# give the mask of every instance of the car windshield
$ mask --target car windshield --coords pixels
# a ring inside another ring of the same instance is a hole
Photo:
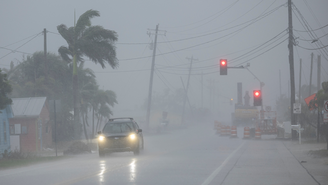
[[[109,123],[111,124],[107,124],[104,129],[104,133],[110,133],[108,134],[115,133],[127,133],[133,131],[133,129],[129,123]]]

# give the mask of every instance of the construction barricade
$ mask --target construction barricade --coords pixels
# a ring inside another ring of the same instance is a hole
[[[217,126],[216,130],[216,134],[217,134],[221,135],[222,133],[222,125],[218,125],[220,126]]]
[[[250,128],[249,127],[245,127],[244,130],[244,139],[249,139],[250,137]]]
[[[231,126],[231,130],[230,134],[231,132],[230,137],[235,138],[237,137],[237,127],[235,126]]]
[[[230,126],[226,126],[226,135],[229,136],[231,135],[231,127]]]
[[[261,132],[260,128],[256,128],[255,133],[255,139],[261,139]]]
[[[220,136],[226,136],[226,127],[227,126],[223,125],[221,127],[221,132]]]

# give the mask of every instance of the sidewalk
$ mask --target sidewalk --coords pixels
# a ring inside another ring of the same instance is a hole
[[[290,140],[286,141],[282,141],[283,143],[287,148],[295,157],[300,163],[317,182],[321,185],[328,185],[328,154],[324,157],[316,155],[314,151],[322,150],[326,150],[327,148],[327,144],[325,143],[315,143],[317,142],[309,143],[305,143],[299,144],[299,142],[297,141],[293,141]]]

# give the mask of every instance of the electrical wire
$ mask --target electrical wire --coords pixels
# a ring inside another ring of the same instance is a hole
[[[7,45],[3,47],[8,47],[15,44],[23,41],[32,37],[34,37],[40,34],[41,33],[36,33],[38,34],[34,34],[26,38],[20,40],[8,45]]]
[[[240,66],[240,65],[250,61],[264,54],[265,53],[266,53],[276,47],[281,44],[285,41],[289,39],[288,36],[287,38],[280,42],[274,46],[270,48],[262,53],[256,56],[241,63],[238,63],[240,64],[233,66],[235,67]]]
[[[36,35],[32,38],[26,42],[24,43],[20,46],[10,52],[5,55],[1,57],[0,58],[1,59],[2,59],[12,53],[16,52],[17,50],[18,49],[22,47],[31,41],[38,36],[44,32],[40,32],[40,33]]]
[[[214,42],[221,39],[238,32],[246,28],[260,20],[261,20],[279,9],[279,8],[283,6],[284,5],[280,5],[280,6],[260,17],[253,19],[253,22],[252,22],[241,28],[235,31],[223,36],[198,44],[183,48],[175,50],[176,51],[165,52],[167,53],[156,54],[156,56],[159,56],[173,53],[178,52],[185,50],[186,50],[200,46],[210,43]],[[146,56],[144,57],[128,58],[124,59],[120,59],[120,61],[125,61],[136,60],[140,59],[149,58],[153,56]],[[170,42],[174,42],[176,41],[172,41]]]
[[[199,21],[196,21],[196,22],[185,25],[173,27],[164,27],[164,29],[166,29],[170,28],[170,29],[185,27],[199,23],[208,20],[206,19],[211,19],[211,20],[207,22],[209,22],[221,15],[227,11],[236,4],[239,0],[237,0],[226,8],[221,11],[221,10],[212,15],[210,15],[210,16],[203,19]],[[213,17],[215,18],[212,18]]]
[[[311,30],[313,30],[308,23],[304,17],[295,5],[293,3],[293,11],[295,15],[301,24],[308,32],[309,36],[313,38],[314,41],[317,37],[316,33]],[[322,40],[318,40],[318,42],[314,42],[317,47],[318,49],[319,47],[319,52],[322,53],[323,57],[327,60],[328,60],[326,56],[328,56],[328,52],[326,48],[321,41]],[[295,10],[301,18],[301,21],[300,19],[294,11]]]

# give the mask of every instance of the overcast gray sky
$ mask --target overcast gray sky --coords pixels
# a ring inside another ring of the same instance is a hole
[[[22,61],[22,57],[43,50],[43,35],[39,34],[45,28],[49,31],[47,35],[47,43],[48,51],[57,54],[59,46],[67,44],[58,33],[56,27],[62,23],[69,27],[74,25],[74,9],[77,17],[89,9],[99,10],[101,16],[92,19],[92,25],[100,25],[107,29],[116,31],[118,35],[117,50],[117,56],[119,60],[119,68],[114,70],[108,67],[102,70],[101,66],[88,61],[86,67],[93,69],[96,73],[98,82],[101,88],[116,91],[119,104],[113,110],[115,115],[124,115],[121,110],[139,107],[148,96],[148,91],[152,51],[149,46],[154,39],[154,35],[147,35],[148,31],[152,32],[158,23],[160,31],[158,37],[157,54],[155,68],[153,91],[161,93],[166,87],[173,91],[182,87],[180,77],[186,83],[190,62],[187,58],[195,57],[192,72],[189,96],[193,105],[201,106],[201,76],[203,72],[203,90],[204,94],[203,105],[219,112],[228,121],[233,108],[229,104],[229,98],[237,99],[237,82],[243,82],[243,96],[246,90],[251,92],[255,89],[259,89],[260,82],[249,72],[245,69],[228,69],[228,76],[220,76],[218,62],[220,58],[228,58],[228,67],[250,64],[250,71],[266,84],[263,88],[263,103],[274,108],[276,99],[279,95],[279,70],[281,71],[282,93],[287,94],[289,81],[288,44],[288,20],[286,0],[202,0],[168,0],[164,1],[150,0],[137,0],[133,1],[121,0],[105,1],[58,0],[54,1],[40,0],[0,0],[0,22],[1,26],[0,43],[0,68],[9,68],[10,61],[18,62]],[[294,35],[298,38],[294,50],[295,74],[295,85],[298,90],[299,68],[299,60],[303,59],[302,84],[309,84],[310,59],[311,51],[316,55],[322,54],[322,81],[328,81],[328,48],[317,50],[311,50],[328,45],[328,27],[323,27],[328,24],[328,0],[294,0],[293,21]],[[216,83],[212,86],[215,90],[217,95],[214,100],[210,96],[210,83],[211,79]],[[313,83],[316,84],[317,67],[314,67]],[[320,38],[318,42],[311,43],[312,38]],[[305,29],[318,30],[310,33]]]

